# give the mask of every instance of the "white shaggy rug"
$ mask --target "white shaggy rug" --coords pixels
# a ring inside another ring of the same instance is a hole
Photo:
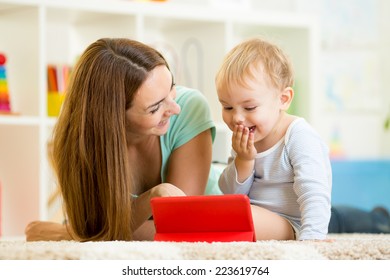
[[[145,260],[151,259],[172,260],[253,260],[257,259],[268,260],[326,260],[330,259],[337,260],[390,260],[390,234],[340,234],[338,235],[328,235],[332,242],[296,241],[260,241],[253,243],[249,242],[213,243],[199,243],[149,242],[126,242],[122,241],[102,242],[90,242],[80,243],[71,241],[51,242],[26,242],[22,240],[0,241],[0,260],[49,260],[53,259],[68,260]]]

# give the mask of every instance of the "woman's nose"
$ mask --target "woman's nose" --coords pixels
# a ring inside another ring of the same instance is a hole
[[[169,103],[168,112],[171,115],[176,115],[180,113],[181,112],[181,108],[179,104],[177,104],[175,100],[173,100]]]
[[[174,114],[179,114],[181,112],[181,108],[179,104],[177,104],[174,100],[172,106],[173,107],[172,112]]]

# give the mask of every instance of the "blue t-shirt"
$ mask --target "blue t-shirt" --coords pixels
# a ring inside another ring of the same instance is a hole
[[[176,86],[177,95],[175,100],[181,108],[181,112],[177,115],[173,115],[170,120],[170,125],[167,133],[160,137],[160,142],[162,154],[162,163],[161,176],[162,182],[166,182],[167,167],[169,158],[173,151],[189,141],[202,132],[208,129],[211,129],[212,141],[214,140],[216,132],[215,125],[212,119],[210,109],[207,100],[199,91],[181,86]],[[218,186],[218,179],[213,168],[210,171],[208,184],[206,188],[206,194],[219,194],[221,193]]]

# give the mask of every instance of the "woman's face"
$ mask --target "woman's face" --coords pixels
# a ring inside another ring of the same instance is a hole
[[[147,78],[135,95],[132,106],[127,110],[126,115],[128,121],[127,132],[136,136],[142,136],[155,135],[160,136],[165,134],[169,127],[169,120],[172,115],[180,114],[180,106],[175,102],[176,92],[172,75],[166,66],[158,66],[150,72]]]

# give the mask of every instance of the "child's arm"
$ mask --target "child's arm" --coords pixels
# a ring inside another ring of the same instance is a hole
[[[292,134],[288,142],[288,150],[290,161],[294,170],[294,188],[301,211],[301,227],[300,240],[316,239],[321,240],[326,238],[327,230],[330,217],[331,193],[331,188],[332,184],[331,177],[331,169],[327,146],[317,133],[307,127]]]
[[[235,166],[234,158],[232,157],[231,157],[227,166],[222,173],[219,179],[218,184],[220,188],[221,191],[225,194],[243,194],[248,195],[254,180],[254,172],[252,172],[252,174],[248,179],[241,183],[238,181],[237,176],[237,170]]]

